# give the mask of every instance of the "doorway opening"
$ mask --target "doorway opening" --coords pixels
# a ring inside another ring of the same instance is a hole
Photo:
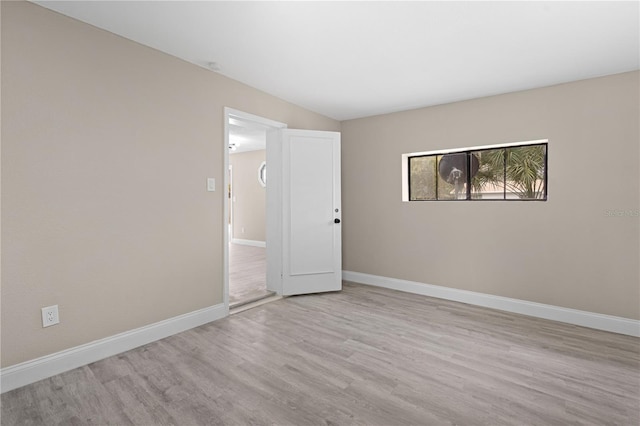
[[[276,293],[267,288],[267,255],[268,245],[266,227],[267,176],[266,172],[267,132],[274,129],[287,128],[286,124],[281,123],[225,107],[225,149],[226,179],[225,186],[227,193],[225,199],[225,270],[224,301],[227,308],[234,309],[272,296]]]

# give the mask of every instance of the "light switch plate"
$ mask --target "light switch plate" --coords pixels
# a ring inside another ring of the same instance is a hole
[[[207,191],[211,192],[215,191],[215,178],[207,178]]]

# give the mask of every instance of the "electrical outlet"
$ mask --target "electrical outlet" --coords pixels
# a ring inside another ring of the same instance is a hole
[[[58,305],[51,306],[42,308],[42,319],[43,327],[51,326],[59,323]]]

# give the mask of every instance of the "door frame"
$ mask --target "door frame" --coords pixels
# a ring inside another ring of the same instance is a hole
[[[223,227],[223,302],[227,315],[229,311],[229,248],[230,238],[228,228],[230,217],[229,198],[226,193],[229,183],[229,123],[230,119],[235,118],[260,124],[268,127],[272,130],[283,129],[287,128],[287,124],[228,107],[224,107],[224,171],[224,189],[225,193],[224,198]],[[267,252],[267,270],[281,269],[281,265],[269,265],[269,234],[268,229],[269,225],[267,222],[266,254]],[[266,141],[266,154],[268,159],[270,153],[274,148],[273,143],[269,144],[269,139],[267,136]],[[269,178],[277,179],[281,172],[272,168],[269,172]],[[275,200],[269,201],[269,185],[267,182],[267,204],[266,209],[275,204]],[[269,288],[269,283],[267,283],[267,287],[278,294],[282,294],[282,288]]]
[[[225,187],[227,194],[226,198],[228,203],[229,210],[228,221],[228,230],[230,242],[233,238],[233,228],[234,224],[233,217],[234,212],[233,203],[233,167],[230,163],[227,170],[228,176],[228,181]]]

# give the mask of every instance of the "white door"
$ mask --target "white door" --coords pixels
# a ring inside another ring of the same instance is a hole
[[[273,156],[267,158],[267,166],[270,170],[267,188],[273,183],[271,197],[280,204],[279,209],[272,209],[272,217],[267,206],[268,226],[280,222],[271,228],[271,240],[267,234],[267,240],[273,257],[268,260],[268,280],[280,280],[282,295],[290,295],[342,290],[341,243],[340,133],[334,132],[283,129],[272,133],[269,139],[279,145],[279,149],[272,151]],[[271,181],[277,168],[282,176],[275,177],[278,182]],[[281,241],[272,245],[273,239]]]

